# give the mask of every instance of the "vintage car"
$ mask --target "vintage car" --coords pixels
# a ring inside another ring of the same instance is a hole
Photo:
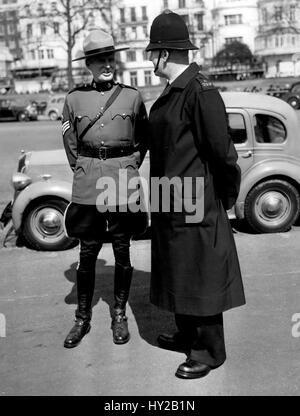
[[[238,162],[242,171],[242,179],[240,191],[236,204],[228,213],[230,218],[245,219],[257,233],[285,232],[296,222],[299,213],[300,200],[300,126],[297,114],[292,107],[280,99],[261,94],[238,92],[221,92],[227,110],[230,132],[239,156]],[[42,250],[59,250],[69,248],[74,242],[65,235],[63,224],[63,217],[65,209],[70,200],[72,175],[63,149],[47,151],[26,152],[20,156],[17,172],[13,175],[12,180],[15,192],[11,208],[13,224],[17,233],[22,234],[31,247]],[[149,161],[147,155],[140,171],[143,177],[148,177]]]
[[[44,113],[51,119],[49,120],[55,121],[59,119],[61,119],[65,99],[65,95],[63,94],[59,94],[53,96],[48,100],[47,105],[44,111]]]
[[[13,99],[5,97],[0,99],[0,121],[20,121],[37,120],[38,116],[37,108],[34,104],[30,103],[26,103],[20,100]]]
[[[267,94],[270,95],[280,98],[285,101],[289,104],[295,109],[299,109],[300,107],[300,82],[296,82],[289,85],[287,85],[286,88],[275,88],[269,87],[269,90],[267,90]]]

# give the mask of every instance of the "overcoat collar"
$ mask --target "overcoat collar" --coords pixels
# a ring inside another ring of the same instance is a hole
[[[171,88],[177,88],[184,89],[190,81],[190,80],[194,78],[196,74],[200,71],[200,67],[194,62],[187,67],[185,71],[182,72],[170,85]]]
[[[195,63],[191,63],[182,74],[179,75],[171,84],[167,86],[160,96],[159,98],[161,98],[168,94],[172,89],[184,89],[190,81],[192,79],[193,79],[200,70],[200,67]]]

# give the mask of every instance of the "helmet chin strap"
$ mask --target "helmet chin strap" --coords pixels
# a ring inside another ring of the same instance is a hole
[[[157,73],[155,72],[159,69],[158,68],[160,62],[162,51],[162,49],[160,49],[158,57],[157,63],[154,69],[154,73]]]

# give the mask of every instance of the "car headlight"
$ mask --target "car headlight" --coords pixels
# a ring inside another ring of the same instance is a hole
[[[19,191],[25,188],[30,184],[32,183],[32,179],[27,175],[23,173],[18,172],[18,173],[13,174],[12,179],[12,184],[15,190],[18,191]]]

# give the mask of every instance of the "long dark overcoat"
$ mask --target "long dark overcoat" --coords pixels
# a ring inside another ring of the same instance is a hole
[[[198,65],[193,63],[167,88],[152,106],[150,114],[150,178],[189,178],[204,177],[204,218],[196,223],[186,223],[187,212],[164,212],[160,206],[159,212],[152,212],[152,269],[150,299],[153,304],[163,309],[176,313],[202,316],[213,315],[244,304],[245,299],[239,264],[233,235],[226,211],[233,205],[238,195],[240,183],[240,169],[237,164],[237,154],[229,135],[225,107],[219,92],[199,71]],[[195,202],[203,195],[194,187],[190,197]]]

